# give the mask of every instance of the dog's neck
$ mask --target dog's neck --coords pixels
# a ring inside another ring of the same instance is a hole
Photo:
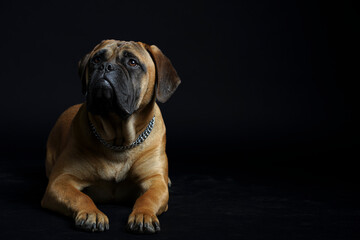
[[[125,145],[129,145],[134,142],[139,135],[145,130],[148,125],[150,120],[154,117],[154,111],[152,106],[147,106],[140,111],[136,111],[130,116],[126,119],[122,119],[120,116],[115,113],[109,113],[105,115],[95,115],[89,112],[88,113],[89,119],[95,127],[97,131],[101,136],[104,140],[115,145],[120,146]],[[155,104],[152,103],[148,105]]]

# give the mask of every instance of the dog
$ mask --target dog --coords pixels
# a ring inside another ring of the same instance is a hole
[[[78,228],[89,231],[104,231],[109,229],[109,218],[97,208],[94,202],[123,201],[133,201],[134,204],[126,226],[127,231],[138,233],[155,233],[160,231],[160,224],[157,216],[168,210],[169,195],[168,160],[165,150],[166,132],[164,121],[156,101],[166,102],[175,91],[181,81],[171,62],[157,46],[132,41],[104,40],[80,60],[78,66],[85,102],[71,107],[61,114],[48,137],[45,163],[47,176],[49,181],[41,203],[42,207],[73,217]]]

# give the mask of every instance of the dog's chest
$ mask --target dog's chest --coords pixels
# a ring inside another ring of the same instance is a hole
[[[119,182],[125,179],[131,166],[130,162],[128,161],[124,161],[126,162],[108,162],[101,168],[103,169],[98,169],[98,173],[101,179],[102,178],[103,180]]]

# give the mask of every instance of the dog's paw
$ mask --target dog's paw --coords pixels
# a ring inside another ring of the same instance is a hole
[[[107,216],[103,213],[97,209],[96,210],[90,211],[79,211],[75,217],[75,226],[83,230],[95,232],[96,231],[104,231],[109,229],[109,221]]]
[[[134,210],[130,215],[128,219],[127,228],[128,232],[138,233],[142,233],[149,234],[156,233],[160,231],[160,224],[158,219],[155,214],[150,211],[146,209],[141,209],[137,210]]]

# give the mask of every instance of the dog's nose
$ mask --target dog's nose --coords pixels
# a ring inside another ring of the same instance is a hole
[[[107,62],[103,63],[100,67],[100,70],[104,70],[104,68],[106,72],[109,72],[114,70],[114,66],[110,63],[105,63]]]

